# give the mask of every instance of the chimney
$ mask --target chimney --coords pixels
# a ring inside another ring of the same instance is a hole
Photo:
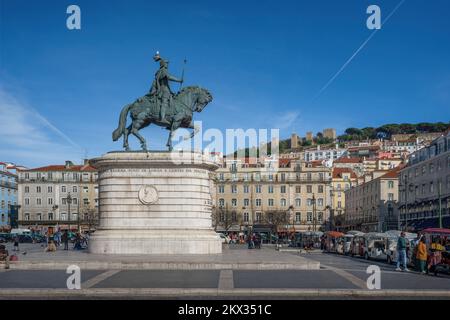
[[[65,163],[65,168],[68,169],[72,166],[73,166],[73,165],[72,161],[68,160],[66,160]]]

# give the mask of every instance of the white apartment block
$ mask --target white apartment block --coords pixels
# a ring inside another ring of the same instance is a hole
[[[79,224],[85,225],[90,224],[98,217],[98,196],[97,173],[96,169],[91,166],[86,162],[82,165],[74,165],[71,161],[66,161],[65,165],[52,165],[38,168],[22,170],[18,170],[18,180],[19,224],[21,226],[39,230],[45,230],[57,228],[66,229],[76,230]]]

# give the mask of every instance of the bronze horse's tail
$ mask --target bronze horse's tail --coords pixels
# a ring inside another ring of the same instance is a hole
[[[129,104],[123,108],[120,115],[119,121],[119,125],[117,129],[115,130],[114,131],[112,135],[113,141],[117,141],[124,133],[126,124],[126,118],[129,110],[131,106],[131,104]]]

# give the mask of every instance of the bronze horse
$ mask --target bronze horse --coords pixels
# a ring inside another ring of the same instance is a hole
[[[193,111],[201,112],[207,104],[212,101],[212,95],[205,89],[196,86],[184,87],[178,94],[172,97],[170,105],[166,113],[165,118],[169,123],[169,125],[159,122],[159,108],[155,97],[147,95],[140,98],[134,102],[123,107],[120,115],[118,128],[112,133],[113,141],[117,141],[123,134],[124,137],[123,148],[128,151],[129,150],[128,137],[131,133],[138,138],[144,151],[147,151],[146,140],[139,134],[139,130],[146,127],[152,123],[165,128],[170,131],[168,140],[166,145],[172,152],[172,138],[174,131],[180,128],[195,129],[188,138],[192,138],[197,131],[193,124]],[[126,128],[127,116],[130,112],[132,123]]]

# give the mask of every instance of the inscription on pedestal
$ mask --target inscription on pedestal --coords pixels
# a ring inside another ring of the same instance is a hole
[[[119,177],[123,176],[132,177],[140,177],[144,176],[149,177],[158,176],[173,177],[177,177],[181,174],[198,177],[199,175],[202,177],[207,178],[208,172],[207,170],[196,169],[184,168],[117,168],[113,169],[108,169],[100,173],[103,178],[114,177]]]

